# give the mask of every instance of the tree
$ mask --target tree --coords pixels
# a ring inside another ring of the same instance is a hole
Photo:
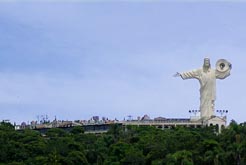
[[[75,128],[74,126],[70,132],[71,133],[75,135],[79,134],[83,134],[84,132],[84,128],[80,126],[75,126]]]
[[[71,151],[66,158],[66,163],[70,165],[77,165],[81,164],[85,165],[89,163],[88,162],[83,152],[77,151]]]
[[[165,164],[180,165],[193,165],[192,154],[191,152],[186,150],[181,150],[183,151],[178,151],[173,154],[168,154],[166,158]]]

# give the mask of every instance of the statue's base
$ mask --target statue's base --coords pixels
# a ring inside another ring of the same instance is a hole
[[[219,132],[221,132],[221,129],[226,127],[226,123],[227,121],[226,116],[222,117],[216,116],[212,116],[208,118],[202,118],[198,116],[192,116],[190,119],[191,122],[201,122],[203,126],[215,126],[217,127]]]

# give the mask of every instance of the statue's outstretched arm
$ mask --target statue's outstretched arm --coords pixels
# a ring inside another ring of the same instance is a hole
[[[191,78],[199,79],[199,75],[201,74],[199,74],[201,71],[201,69],[194,69],[194,70],[183,72],[182,73],[178,72],[174,75],[174,77],[178,77],[179,76],[183,79],[193,79]]]

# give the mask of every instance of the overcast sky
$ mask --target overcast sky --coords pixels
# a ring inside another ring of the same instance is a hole
[[[174,73],[198,68],[202,66],[204,57],[209,57],[213,68],[218,59],[224,58],[231,62],[233,67],[230,76],[224,80],[217,80],[217,92],[216,109],[229,109],[228,120],[234,119],[238,122],[246,122],[246,20],[246,3],[218,2],[205,2],[197,3],[193,2],[125,1],[120,2],[106,1],[95,1],[90,3],[84,1],[64,2],[35,2],[27,1],[21,3],[17,1],[6,2],[2,1],[0,7],[0,120],[9,119],[13,122],[17,122],[37,120],[37,115],[48,115],[50,120],[56,119],[65,120],[89,119],[93,116],[107,117],[111,119],[115,118],[122,120],[130,114],[134,118],[147,114],[152,118],[161,117],[189,118],[188,109],[199,109],[199,82],[195,80],[184,80],[172,77]]]

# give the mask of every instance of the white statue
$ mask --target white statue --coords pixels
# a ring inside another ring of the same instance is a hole
[[[210,63],[210,59],[205,57],[203,67],[201,68],[186,72],[181,73],[177,72],[174,76],[176,77],[180,76],[183,80],[188,79],[194,78],[200,81],[200,113],[201,119],[207,119],[214,115],[214,104],[216,97],[216,78],[220,79],[224,79],[230,75],[231,65],[229,62],[223,59],[217,61],[216,65],[216,69],[212,69]]]

